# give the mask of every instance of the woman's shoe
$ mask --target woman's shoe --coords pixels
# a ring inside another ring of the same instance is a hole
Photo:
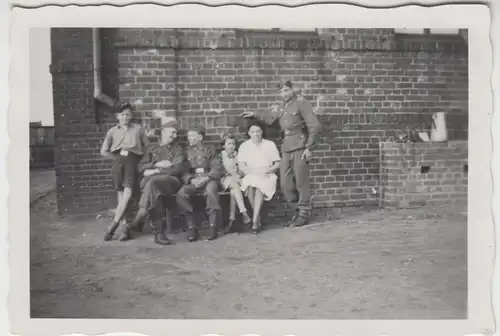
[[[230,232],[235,221],[235,219],[230,219],[228,224],[224,230],[224,234],[226,234],[230,233]]]
[[[260,233],[261,231],[261,226],[260,219],[258,220],[256,221],[258,222],[254,222],[252,226],[252,232],[256,235]]]

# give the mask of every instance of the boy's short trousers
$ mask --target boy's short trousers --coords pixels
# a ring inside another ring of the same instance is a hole
[[[119,156],[113,163],[112,170],[113,185],[116,191],[120,191],[126,188],[133,188],[135,187],[139,177],[138,168],[138,164],[142,156],[129,152],[127,156],[121,156],[119,151],[113,152]]]

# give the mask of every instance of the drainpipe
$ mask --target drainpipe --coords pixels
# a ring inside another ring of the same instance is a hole
[[[100,28],[92,28],[93,42],[93,61],[94,83],[94,98],[107,105],[111,107],[115,106],[115,99],[108,96],[102,92],[102,79],[101,72],[102,68],[101,59],[101,49]]]

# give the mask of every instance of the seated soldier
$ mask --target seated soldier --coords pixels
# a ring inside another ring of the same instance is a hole
[[[160,201],[176,193],[182,185],[181,178],[186,168],[185,153],[181,146],[175,141],[177,138],[177,124],[174,119],[162,125],[160,144],[150,147],[139,163],[139,173],[143,176],[140,182],[141,190],[141,197],[139,203],[139,209],[135,219],[131,225],[127,226],[120,238],[121,241],[127,240],[131,238],[130,234],[131,228],[140,228],[148,213],[149,215],[158,203],[164,203],[167,212],[170,211],[170,205]],[[163,245],[168,245],[172,243],[165,234],[165,221],[157,218],[152,218],[154,223],[155,243]],[[168,221],[170,216],[166,215]]]
[[[193,217],[193,205],[189,197],[198,192],[203,191],[206,202],[206,209],[209,219],[209,227],[210,227],[208,239],[213,241],[217,236],[217,213],[220,209],[219,195],[220,181],[225,172],[221,161],[214,147],[204,144],[203,139],[205,134],[205,130],[203,126],[192,128],[188,130],[188,147],[186,152],[188,172],[183,177],[184,184],[177,194],[177,202],[179,210],[186,220],[188,229],[188,241],[192,242],[198,240],[198,232]]]

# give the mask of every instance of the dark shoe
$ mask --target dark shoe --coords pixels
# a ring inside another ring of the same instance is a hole
[[[161,220],[156,221],[155,230],[154,241],[156,244],[163,245],[170,245],[173,243],[165,234],[165,229],[166,225],[165,221]]]
[[[228,224],[224,230],[224,234],[228,234],[230,233],[235,221],[234,219],[230,219]]]
[[[212,210],[209,214],[209,234],[207,238],[208,240],[212,240],[216,239],[218,235],[217,224],[217,214],[216,212]]]
[[[115,223],[113,222],[110,226],[106,228],[104,237],[104,241],[108,241],[112,240],[114,234],[119,225],[119,223]]]
[[[191,228],[193,229],[188,229],[188,240],[189,242],[193,242],[197,241],[199,237],[198,232],[195,228]]]
[[[308,219],[304,216],[298,216],[296,220],[291,223],[290,227],[300,227],[306,225],[308,223]]]
[[[210,226],[208,230],[209,231],[209,235],[207,236],[207,240],[215,240],[218,236],[217,227],[215,226]]]
[[[254,222],[252,226],[252,232],[256,235],[260,233],[262,228],[260,220],[261,219],[257,220],[257,222]]]
[[[157,233],[155,236],[154,241],[156,244],[163,245],[171,245],[174,243],[163,233]]]
[[[193,242],[197,241],[199,237],[197,229],[196,229],[192,215],[188,214],[190,215],[185,215],[185,219],[187,223],[188,228],[187,233],[187,238],[189,242]]]

